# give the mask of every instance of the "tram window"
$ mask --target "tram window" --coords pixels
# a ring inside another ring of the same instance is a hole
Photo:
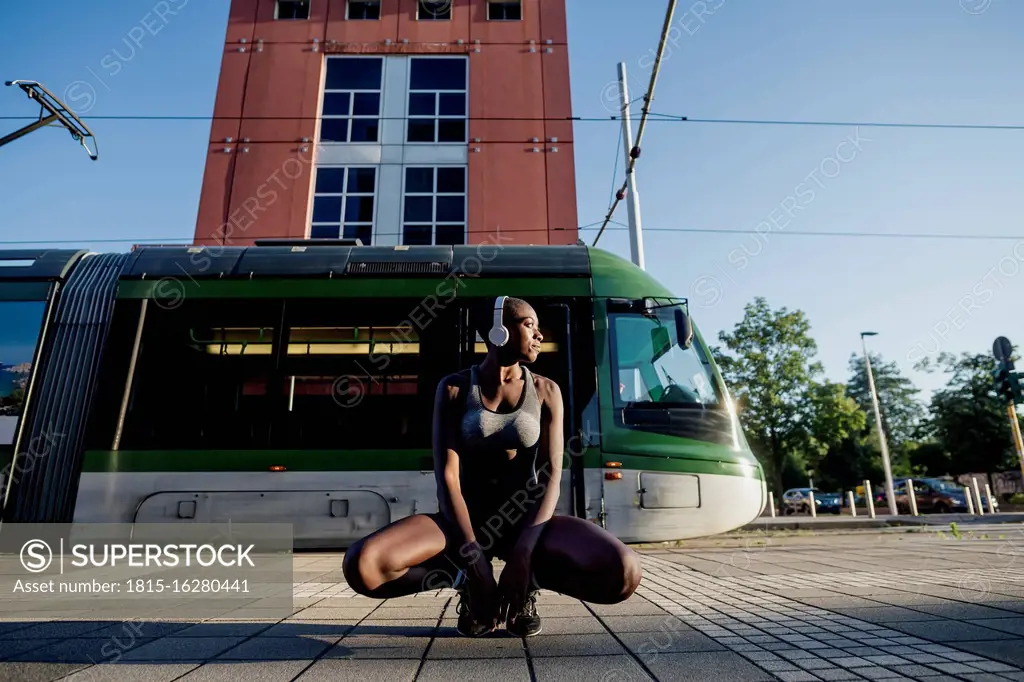
[[[0,301],[0,449],[13,445],[19,420],[22,414],[27,386],[31,375],[33,361],[45,312],[45,302],[37,301]]]
[[[458,340],[455,309],[433,309],[433,316],[422,311],[422,300],[361,300],[287,302],[288,352],[282,363],[287,399],[282,418],[277,420],[276,446],[288,449],[364,450],[395,449],[427,449],[431,447],[432,410],[436,386],[445,375],[457,370]]]
[[[151,302],[148,307],[120,446],[122,450],[220,449],[225,450],[268,448],[270,404],[266,398],[268,385],[272,380],[274,327],[280,320],[280,305],[263,301],[224,300],[186,300],[177,308],[165,309]]]

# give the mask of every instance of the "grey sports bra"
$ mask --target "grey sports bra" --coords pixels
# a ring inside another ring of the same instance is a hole
[[[531,448],[539,443],[541,432],[541,405],[531,373],[526,367],[522,366],[524,386],[520,400],[515,410],[509,413],[496,413],[483,405],[477,366],[471,367],[471,388],[466,400],[466,410],[461,422],[461,434],[464,442],[472,448],[480,448],[506,450],[515,450]]]

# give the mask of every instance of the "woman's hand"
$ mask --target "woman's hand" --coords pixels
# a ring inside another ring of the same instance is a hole
[[[532,552],[529,548],[522,546],[517,546],[506,563],[501,573],[499,589],[500,597],[500,618],[507,619],[510,609],[513,615],[524,604],[531,585],[532,564],[531,559]]]
[[[489,560],[481,552],[475,554],[467,564],[467,590],[469,591],[471,607],[475,618],[482,622],[495,625],[497,621],[500,603],[498,597],[498,586],[493,574],[493,568]]]

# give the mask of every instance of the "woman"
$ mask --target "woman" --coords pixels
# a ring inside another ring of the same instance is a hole
[[[491,633],[503,620],[509,632],[521,638],[539,634],[542,625],[536,611],[536,591],[546,589],[592,603],[613,604],[629,598],[641,582],[641,566],[636,554],[599,526],[576,517],[554,516],[561,485],[563,449],[563,403],[557,383],[528,371],[525,365],[537,361],[542,340],[536,311],[523,300],[501,296],[474,324],[489,349],[482,364],[444,378],[437,387],[434,411],[434,461],[440,513],[408,516],[358,541],[346,552],[343,569],[347,581],[359,594],[384,599],[450,586],[460,591],[458,631],[467,637]],[[495,581],[491,561],[495,556],[506,562],[498,585]]]

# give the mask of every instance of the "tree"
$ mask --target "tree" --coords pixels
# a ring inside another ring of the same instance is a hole
[[[903,377],[896,363],[886,363],[879,354],[870,353],[871,367],[878,399],[883,429],[889,448],[891,465],[894,477],[910,476],[919,473],[911,453],[915,452],[927,424],[925,407],[917,398],[919,391],[909,378]],[[874,481],[884,479],[881,455],[870,385],[863,355],[852,353],[849,361],[850,379],[846,391],[869,417],[865,430],[858,442],[858,458],[867,460],[858,465],[861,470],[875,472],[864,477]]]
[[[732,356],[716,348],[712,351],[736,399],[741,422],[777,493],[785,489],[784,480],[815,467],[825,454],[849,435],[862,429],[865,417],[854,401],[845,396],[845,386],[815,379],[824,372],[821,363],[812,360],[818,348],[809,333],[810,325],[802,311],[772,310],[762,296],[745,307],[744,317],[730,335],[722,331],[718,336]]]
[[[921,423],[926,415],[923,404],[918,401],[917,396],[920,391],[913,384],[911,380],[903,376],[895,362],[887,363],[878,354],[870,353],[871,367],[878,399],[883,429],[891,444],[901,444],[913,440],[917,437]],[[857,403],[866,414],[873,415],[872,397],[864,359],[862,355],[853,353],[848,364],[851,375],[846,391]]]
[[[978,471],[987,472],[1010,469],[1016,467],[1016,457],[1004,401],[995,393],[991,371],[996,364],[990,355],[965,353],[958,357],[949,353],[942,353],[934,360],[927,358],[916,365],[917,369],[930,372],[941,371],[951,375],[946,387],[934,393],[930,406],[930,423],[936,442],[945,456],[938,456],[933,449],[927,453],[933,466],[945,465],[949,469],[945,473],[956,475]],[[939,471],[929,469],[930,475],[939,475]]]

